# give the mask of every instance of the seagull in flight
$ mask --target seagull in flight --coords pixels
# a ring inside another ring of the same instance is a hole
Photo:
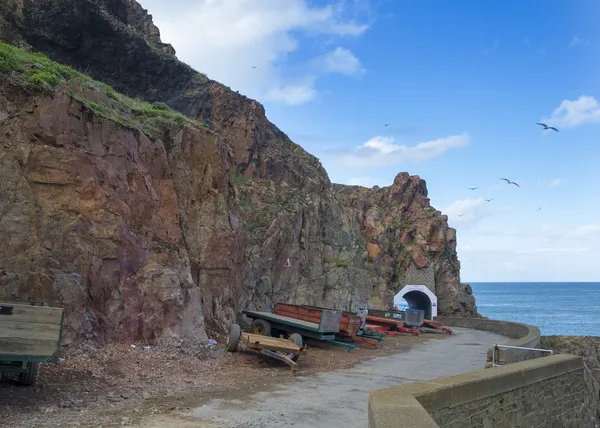
[[[536,212],[538,212],[543,208],[539,207]]]
[[[511,181],[505,178],[501,178],[501,180],[503,180],[507,182],[508,184],[512,184],[518,187],[520,187],[518,183]]]
[[[466,214],[462,213],[464,214],[459,214],[458,217],[462,217]]]
[[[480,187],[472,187],[468,189],[472,190],[475,190],[479,188]]]
[[[382,126],[387,127],[391,124],[390,123],[386,123]]]
[[[491,199],[485,199],[486,202],[490,202],[494,199],[493,198]]]
[[[544,130],[553,130],[557,132],[559,132],[559,130],[557,128],[549,126],[543,123],[535,123],[538,125],[542,126]]]

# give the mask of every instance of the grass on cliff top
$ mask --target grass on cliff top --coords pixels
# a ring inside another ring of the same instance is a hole
[[[191,119],[173,110],[167,104],[156,102],[152,104],[128,97],[117,92],[110,86],[97,81],[69,67],[56,63],[42,54],[29,52],[4,43],[0,43],[0,75],[6,75],[15,83],[32,87],[47,92],[52,92],[63,80],[69,84],[68,91],[70,95],[97,115],[150,135],[159,135],[161,126],[180,125],[187,124],[205,128],[205,124]],[[83,94],[85,88],[101,92],[109,98],[111,102],[93,101],[85,98]]]

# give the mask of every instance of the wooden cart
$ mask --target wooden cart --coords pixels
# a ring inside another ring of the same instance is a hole
[[[249,348],[260,351],[262,354],[281,361],[285,363],[291,367],[292,373],[298,369],[297,362],[301,355],[304,355],[306,351],[303,345],[301,336],[296,333],[291,335],[289,339],[284,339],[265,336],[246,332],[242,332],[240,326],[236,324],[231,325],[227,343],[227,350],[230,352],[237,352],[240,340]]]
[[[284,308],[276,306],[277,313],[244,310],[242,313],[253,320],[251,326],[252,333],[256,334],[276,337],[284,333],[287,335],[296,333],[309,340],[325,341],[332,344],[343,346],[351,350],[356,349],[355,345],[337,341],[335,339],[336,333],[340,332],[340,324],[342,315],[341,311],[322,309],[318,317],[314,317],[314,312],[308,309],[293,305],[288,305],[295,308],[290,313],[290,308]]]
[[[0,304],[0,374],[5,373],[18,373],[20,384],[30,386],[35,384],[38,378],[41,363],[55,363],[59,362],[64,322],[64,308],[51,307],[45,302],[30,300],[13,300],[1,299]]]
[[[396,319],[379,317],[367,315],[366,320],[366,324],[368,329],[381,333],[389,335],[396,335],[399,333],[408,333],[417,336],[421,333],[416,329],[407,327],[404,321],[400,321]]]
[[[377,348],[382,340],[381,336],[370,335],[369,332],[361,331],[362,323],[361,317],[356,313],[343,311],[340,323],[340,329],[335,337],[341,341],[350,340],[364,343],[373,348]],[[327,310],[327,308],[305,305],[301,305],[301,307],[316,311]],[[292,309],[296,305],[282,304],[277,304],[276,309],[279,308],[283,309],[288,308]]]

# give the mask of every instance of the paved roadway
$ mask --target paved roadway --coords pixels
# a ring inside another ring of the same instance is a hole
[[[249,395],[247,400],[233,399],[215,399],[194,410],[192,415],[179,422],[178,426],[205,428],[252,428],[285,427],[304,428],[327,427],[362,428],[367,427],[367,408],[369,394],[371,390],[417,381],[458,374],[484,368],[486,351],[493,343],[506,344],[510,339],[488,332],[458,328],[453,328],[454,334],[441,340],[431,340],[415,346],[408,352],[374,359],[360,363],[350,369],[331,373],[324,373],[302,379],[293,384],[283,385],[271,391],[259,392]],[[161,426],[169,425],[162,421]]]

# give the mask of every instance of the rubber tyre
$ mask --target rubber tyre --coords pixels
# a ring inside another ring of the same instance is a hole
[[[229,334],[227,342],[227,351],[232,352],[236,352],[238,349],[239,341],[241,337],[241,327],[237,324],[232,324],[230,328]]]
[[[256,319],[252,321],[251,328],[253,334],[254,334],[266,336],[271,336],[271,326],[269,322],[265,320],[261,319]]]
[[[293,333],[293,334],[289,336],[288,340],[289,340],[298,346],[302,347],[303,345],[303,340],[301,335],[297,333]],[[300,354],[289,353],[287,355],[292,361],[297,362],[300,357]]]
[[[26,386],[31,386],[35,384],[39,376],[40,368],[40,362],[35,362],[33,363],[29,363],[27,371],[19,374],[19,384]]]

